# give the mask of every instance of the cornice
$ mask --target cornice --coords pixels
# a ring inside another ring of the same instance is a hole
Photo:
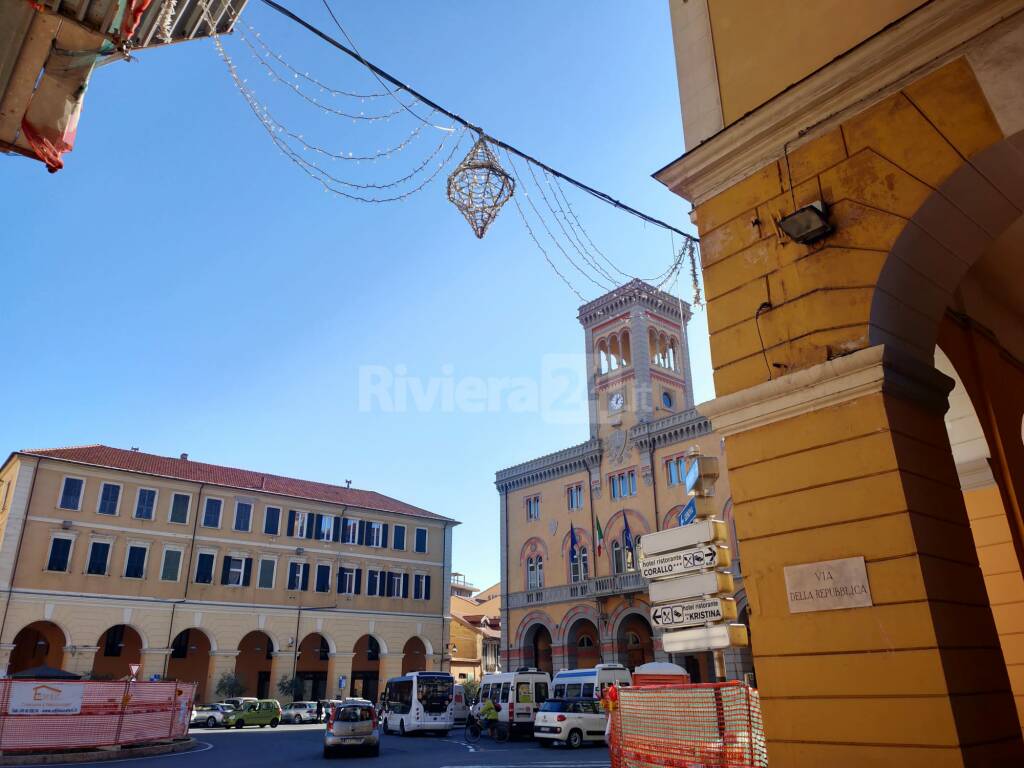
[[[579,322],[586,327],[602,322],[632,306],[641,306],[649,310],[668,315],[678,324],[684,317],[688,321],[691,315],[689,304],[682,301],[682,312],[680,312],[680,300],[672,295],[654,287],[639,279],[634,279],[624,285],[596,299],[581,306],[578,313]]]
[[[654,174],[654,178],[697,206],[795,148],[834,127],[844,119],[904,87],[908,83],[961,54],[966,43],[1024,8],[1024,0],[933,0],[791,86],[778,95],[709,138]]]
[[[638,424],[630,429],[629,436],[632,443],[642,451],[686,441],[711,433],[713,429],[711,421],[695,409],[695,407],[652,422]]]
[[[599,466],[601,455],[601,443],[599,439],[593,438],[587,442],[498,471],[495,477],[495,485],[500,493],[530,486],[566,475],[584,471],[589,467]]]

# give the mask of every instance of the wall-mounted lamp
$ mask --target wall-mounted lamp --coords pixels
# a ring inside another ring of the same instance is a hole
[[[788,237],[794,241],[803,244],[809,244],[829,234],[833,230],[827,219],[827,206],[820,200],[807,205],[784,217],[779,222],[779,226]]]
[[[304,548],[302,547],[296,547],[295,553],[296,555],[300,555],[304,554]]]
[[[61,526],[63,530],[70,530],[74,525],[73,521],[69,520],[62,520]]]

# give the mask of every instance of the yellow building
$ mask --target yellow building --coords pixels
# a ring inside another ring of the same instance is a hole
[[[501,496],[502,574],[502,653],[506,670],[529,664],[551,672],[563,668],[588,667],[600,662],[620,662],[632,667],[645,662],[668,659],[651,624],[646,582],[636,569],[630,543],[643,534],[679,525],[679,514],[688,500],[684,482],[687,450],[697,445],[705,455],[718,456],[722,447],[708,420],[693,409],[686,326],[691,316],[687,304],[637,279],[579,308],[579,320],[584,327],[591,438],[585,443],[497,472],[496,485]],[[714,680],[714,668],[706,653],[677,658],[697,681]],[[716,487],[715,501],[721,518],[732,519],[728,478],[723,474]],[[740,677],[751,668],[745,651],[733,651],[728,656],[727,676]],[[746,600],[741,588],[737,595],[741,615],[745,614]],[[570,553],[573,536],[577,544],[575,563]]]
[[[1020,721],[1024,713],[1024,513],[1024,444],[1021,439],[1024,373],[1024,4],[1018,0],[920,0],[742,3],[729,0],[670,0],[687,152],[655,176],[691,204],[700,239],[716,397],[701,409],[724,437],[751,614],[750,627],[772,766],[1024,766]],[[869,586],[868,599],[802,605],[806,573],[831,573],[837,562]]]
[[[141,680],[156,676],[197,682],[200,700],[215,698],[217,682],[227,673],[237,674],[249,695],[280,698],[279,681],[298,679],[297,693],[308,699],[347,694],[375,698],[386,678],[414,669],[439,669],[447,642],[453,521],[378,493],[214,465],[97,445],[13,453],[0,470],[0,585],[4,593],[0,631],[0,666],[8,674],[43,664],[97,677],[122,677],[138,662]]]
[[[451,672],[458,682],[470,679],[479,681],[484,674],[498,671],[500,664],[500,619],[496,600],[480,601],[472,597],[459,596],[453,592],[451,599]]]

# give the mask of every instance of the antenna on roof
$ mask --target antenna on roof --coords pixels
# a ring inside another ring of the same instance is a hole
[[[346,486],[346,488],[350,488],[351,486],[352,481],[348,479],[345,480]]]
[[[134,446],[132,448],[131,446],[131,451],[136,452],[138,452],[140,447]]]

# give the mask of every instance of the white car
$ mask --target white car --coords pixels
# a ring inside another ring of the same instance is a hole
[[[195,726],[204,726],[210,728],[217,727],[223,725],[224,717],[227,713],[234,711],[234,707],[228,704],[219,703],[217,704],[203,704],[197,705],[193,708],[190,721],[190,725]]]
[[[607,718],[598,701],[591,699],[552,699],[544,702],[537,714],[533,728],[534,737],[543,748],[560,741],[570,748],[578,748],[586,742],[604,742]]]
[[[293,702],[284,707],[281,718],[282,723],[291,723],[298,724],[315,722],[317,719],[317,703],[309,701],[300,701],[298,702]]]
[[[333,705],[328,711],[328,719],[324,735],[323,754],[326,759],[332,757],[347,747],[368,749],[371,755],[376,756],[380,754],[381,733],[376,711],[372,702],[364,699],[350,698]]]

